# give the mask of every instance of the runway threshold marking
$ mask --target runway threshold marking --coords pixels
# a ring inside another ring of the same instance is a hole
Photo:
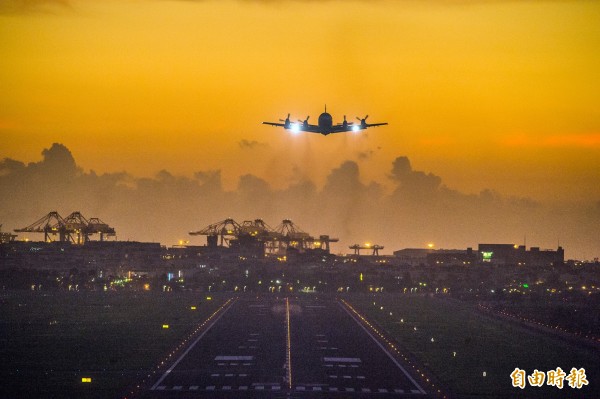
[[[292,389],[292,380],[291,357],[291,336],[290,319],[290,315],[289,298],[286,297],[286,319],[287,331],[286,354],[286,361],[288,389]]]
[[[177,365],[193,348],[203,337],[216,323],[231,307],[235,303],[236,299],[231,298],[224,304],[215,312],[211,316],[205,320],[203,324],[208,321],[220,312],[221,312],[207,327],[194,341],[184,352],[161,377],[149,390],[155,390],[160,384],[172,371]]]
[[[354,320],[383,351],[414,385],[418,389],[418,393],[426,394],[426,392],[394,357],[383,345],[348,309],[349,305],[347,305],[345,301],[341,301],[343,302],[338,302],[339,306]],[[351,308],[354,313],[364,319],[355,309]]]

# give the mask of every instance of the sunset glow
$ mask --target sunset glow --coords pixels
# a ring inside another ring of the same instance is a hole
[[[466,201],[488,189],[506,200],[541,204],[548,213],[556,206],[589,211],[576,217],[597,223],[600,211],[600,3],[585,1],[374,1],[255,1],[67,0],[63,1],[3,2],[0,14],[0,158],[40,163],[42,150],[57,142],[69,149],[83,173],[127,173],[131,178],[120,186],[135,185],[137,178],[155,178],[161,170],[186,179],[217,172],[224,191],[239,191],[242,176],[251,175],[265,181],[271,190],[286,190],[292,185],[311,181],[317,193],[328,188],[337,169],[343,176],[356,176],[366,202],[371,194],[395,198],[399,187],[432,177],[435,188],[449,188]],[[309,230],[324,229],[351,243],[372,239],[390,249],[435,238],[436,247],[473,245],[475,237],[446,235],[441,227],[418,231],[419,222],[412,222],[414,236],[386,238],[372,234],[376,221],[362,234],[336,217],[330,224],[298,211],[294,218]],[[367,114],[375,121],[389,121],[389,126],[363,132],[328,136],[297,134],[260,124],[282,118],[316,120],[325,103],[335,123]],[[599,256],[600,246],[586,251],[575,233],[565,233],[564,218],[560,216],[537,232],[541,246],[556,247],[557,236],[580,249],[572,255]],[[25,225],[58,206],[39,198],[29,211],[1,208],[0,222],[10,229]],[[135,228],[121,228],[129,238],[177,241],[187,230],[217,221],[220,215],[200,220],[187,217],[191,226],[171,225],[166,233],[136,236]],[[480,234],[498,241],[515,241],[524,234],[516,216],[513,224],[508,223],[494,238],[491,226]],[[392,179],[394,160],[405,155],[410,161],[411,180]],[[268,214],[244,214],[241,218],[278,217],[295,212],[282,205]],[[117,217],[122,210],[105,204],[90,211]],[[539,206],[524,213],[537,218]],[[1,194],[7,196],[15,188],[4,186]],[[344,165],[348,160],[357,165],[357,171]],[[225,216],[237,210],[218,208]],[[436,215],[436,203],[427,206]],[[341,201],[339,207],[356,205]],[[74,209],[85,208],[73,201]],[[8,173],[4,164],[0,176]]]

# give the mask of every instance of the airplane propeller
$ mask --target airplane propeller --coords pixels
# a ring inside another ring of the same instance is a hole
[[[309,117],[308,115],[304,121],[303,121],[299,119],[298,122],[300,123],[307,124],[308,122]]]
[[[358,117],[357,116],[357,120],[361,121],[360,122],[361,126],[363,129],[368,127],[367,123],[366,122],[367,117],[368,119],[368,115],[367,115],[362,119]]]
[[[290,113],[287,114],[287,119],[286,120],[282,119],[279,119],[279,121],[284,122],[287,120],[289,120],[290,116]]]

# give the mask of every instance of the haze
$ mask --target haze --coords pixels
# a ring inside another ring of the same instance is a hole
[[[467,247],[482,242],[511,242],[555,248],[560,240],[569,257],[592,258],[600,255],[597,227],[600,219],[600,3],[584,1],[376,1],[79,1],[4,1],[0,7],[0,135],[0,222],[5,230],[26,226],[52,209],[67,214],[75,210],[101,218],[117,228],[120,239],[153,240],[172,245],[190,231],[229,216],[242,220],[261,217],[274,226],[287,216],[312,233],[339,236],[341,241],[334,251],[346,252],[349,243],[369,241],[386,245],[386,252],[408,246]],[[298,136],[259,124],[292,113],[293,118],[317,118],[326,102],[335,122],[369,114],[373,121],[387,121],[391,125],[358,135]]]

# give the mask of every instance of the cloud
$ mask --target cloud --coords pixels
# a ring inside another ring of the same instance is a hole
[[[350,197],[358,191],[362,190],[363,186],[359,179],[359,168],[356,162],[352,161],[346,161],[337,168],[333,169],[327,178],[323,191],[326,195],[331,193],[335,193],[335,195],[346,197]]]
[[[409,159],[405,155],[397,158],[393,161],[390,177],[393,180],[398,183],[397,191],[407,193],[418,193],[420,196],[424,194],[433,194],[441,188],[441,178],[431,173],[426,174],[425,172],[413,170]]]
[[[8,158],[0,161],[0,221],[6,231],[26,226],[51,211],[57,211],[64,216],[78,210],[86,217],[98,217],[115,228],[120,240],[158,241],[169,246],[181,239],[189,239],[187,232],[197,230],[230,216],[239,221],[261,218],[274,227],[284,218],[291,218],[306,231],[315,235],[328,234],[341,240],[333,249],[338,252],[348,252],[349,245],[368,241],[386,246],[386,252],[406,247],[421,247],[432,240],[438,247],[463,248],[485,242],[518,243],[525,234],[532,246],[554,247],[558,237],[570,257],[586,253],[589,259],[600,254],[595,232],[600,221],[600,202],[564,204],[560,206],[540,203],[527,198],[505,196],[492,189],[483,190],[478,194],[467,194],[447,187],[440,176],[415,169],[407,156],[399,156],[391,163],[387,181],[394,185],[386,190],[379,181],[364,182],[358,162],[348,160],[327,172],[325,185],[320,189],[299,171],[286,188],[274,189],[266,179],[250,174],[241,175],[236,189],[224,190],[221,180],[221,170],[197,171],[192,177],[178,176],[166,170],[159,171],[152,178],[138,178],[125,172],[101,174],[79,168],[72,153],[63,145],[56,143],[41,152],[41,160],[27,164]],[[202,238],[193,237],[192,244],[204,244]]]
[[[44,159],[41,164],[30,164],[29,167],[36,167],[44,169],[48,168],[53,170],[57,174],[69,178],[71,178],[77,174],[77,166],[71,152],[62,144],[54,143],[49,149],[45,149],[41,152]]]
[[[222,190],[221,169],[217,170],[209,170],[196,172],[194,175],[195,179],[199,181],[202,186],[214,190]]]

